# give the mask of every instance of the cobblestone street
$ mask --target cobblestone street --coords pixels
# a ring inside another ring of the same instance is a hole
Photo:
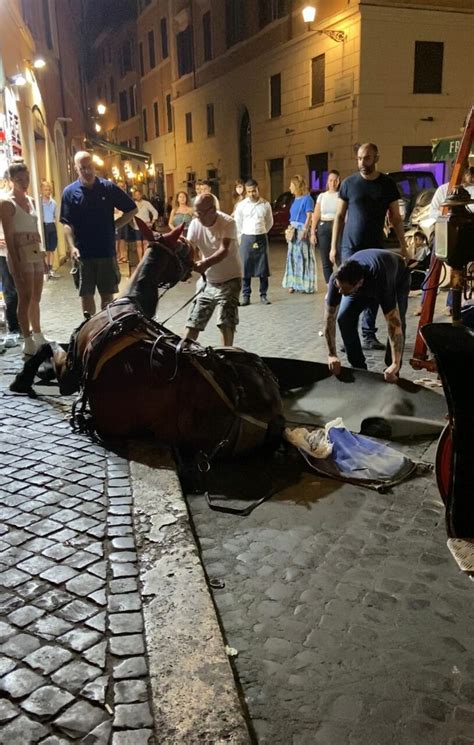
[[[420,477],[382,494],[305,475],[246,518],[212,513],[202,496],[187,499],[207,578],[225,586],[212,590],[224,639],[215,620],[176,475],[166,457],[154,452],[149,469],[144,452],[155,447],[136,443],[120,451],[72,431],[68,422],[71,400],[60,398],[55,387],[42,387],[39,399],[11,395],[7,386],[22,363],[17,348],[0,356],[1,441],[0,504],[0,743],[7,745],[82,743],[86,745],[144,745],[259,741],[271,745],[463,745],[474,743],[474,664],[472,584],[459,572],[447,549],[442,506],[432,474]],[[236,344],[256,353],[325,361],[324,340],[317,334],[322,324],[323,291],[314,296],[290,295],[280,287],[286,247],[272,245],[271,306],[253,305],[242,309]],[[60,279],[46,283],[42,302],[45,335],[64,342],[82,317],[69,274],[63,267]],[[157,317],[163,321],[193,294],[194,283],[184,283],[163,296]],[[231,659],[250,724],[250,736],[241,713],[224,643],[238,651]],[[435,444],[428,442],[407,446],[410,454],[432,462]],[[217,329],[211,324],[200,340],[205,344],[218,343]],[[169,321],[171,330],[182,332],[186,309]],[[382,353],[371,353],[371,368],[382,370]],[[414,340],[415,318],[409,318],[408,348]],[[424,376],[405,365],[403,373],[413,380]],[[180,704],[172,715],[173,698]]]

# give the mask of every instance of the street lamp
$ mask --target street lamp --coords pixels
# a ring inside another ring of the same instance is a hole
[[[302,12],[303,20],[307,25],[307,31],[313,31],[311,25],[314,21],[316,17],[316,8],[312,5],[308,5],[303,8]],[[346,33],[340,30],[330,29],[324,29],[316,32],[318,34],[324,34],[331,38],[332,40],[340,43],[345,41],[346,37]]]
[[[97,106],[97,112],[99,115],[103,115],[105,114],[107,109],[106,108],[105,104],[101,103],[98,103]]]

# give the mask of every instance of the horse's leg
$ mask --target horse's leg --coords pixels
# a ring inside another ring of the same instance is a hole
[[[14,380],[8,388],[13,392],[20,393],[24,393],[35,396],[36,395],[32,387],[33,382],[39,368],[44,361],[53,357],[53,351],[50,344],[43,344],[40,348],[31,358],[26,361],[21,372],[17,374]]]

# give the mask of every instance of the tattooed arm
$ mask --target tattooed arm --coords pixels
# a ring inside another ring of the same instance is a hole
[[[384,377],[386,381],[392,383],[396,382],[401,364],[402,355],[404,346],[404,337],[398,308],[395,308],[385,315],[387,323],[388,334],[392,358],[392,363],[384,372]]]
[[[337,376],[340,374],[341,368],[341,364],[336,352],[336,321],[338,309],[338,306],[329,306],[325,305],[324,328],[324,333],[328,349],[328,364],[329,370]]]

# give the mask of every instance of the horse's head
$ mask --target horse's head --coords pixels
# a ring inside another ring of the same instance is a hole
[[[41,346],[39,350],[26,361],[21,372],[17,374],[10,386],[10,391],[35,395],[32,385],[36,376],[45,381],[50,382],[57,378],[61,395],[70,395],[78,391],[80,387],[80,375],[72,363],[68,354],[59,344],[49,343]]]
[[[191,243],[183,237],[184,223],[168,233],[162,234],[155,233],[139,218],[135,218],[144,239],[148,241],[149,248],[153,251],[165,251],[172,260],[166,268],[165,277],[160,283],[172,286],[179,281],[184,281],[190,277],[195,262],[197,258],[195,249]]]

